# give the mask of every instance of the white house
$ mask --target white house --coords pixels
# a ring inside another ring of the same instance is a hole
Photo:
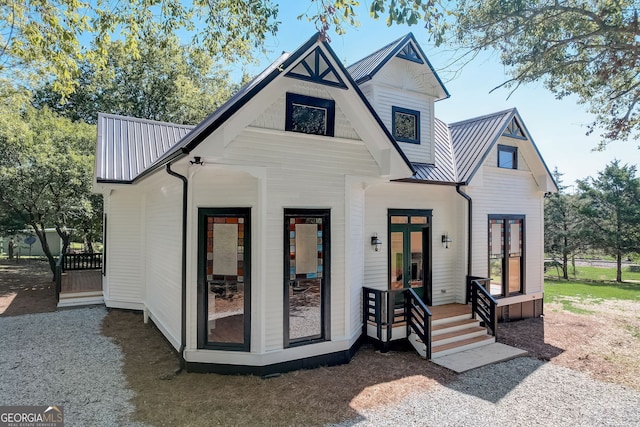
[[[95,189],[104,195],[105,229],[104,303],[109,307],[143,310],[180,354],[189,370],[264,374],[349,361],[366,335],[382,344],[408,337],[425,358],[492,341],[497,318],[510,319],[540,315],[542,311],[543,277],[543,197],[557,188],[518,112],[514,109],[448,125],[435,118],[435,102],[450,96],[411,33],[345,69],[329,46],[315,35],[292,54],[285,54],[197,126],[192,127],[106,114],[99,115]],[[447,324],[442,309],[463,308]],[[456,339],[451,338],[464,322],[471,328]]]

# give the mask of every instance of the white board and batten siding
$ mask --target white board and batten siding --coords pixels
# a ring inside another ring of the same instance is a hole
[[[144,255],[144,210],[142,193],[136,188],[128,185],[120,185],[115,187],[106,198],[105,209],[108,221],[105,259],[106,265],[106,275],[104,279],[104,295],[106,307],[110,307],[140,310],[144,309],[144,273],[143,268],[145,260]]]
[[[497,147],[494,148],[482,166],[477,179],[473,179],[468,187],[462,188],[473,200],[473,234],[472,243],[473,247],[472,270],[472,275],[484,277],[488,277],[488,215],[525,215],[525,271],[524,294],[540,293],[543,289],[544,199],[544,192],[540,190],[527,164],[520,155],[518,162],[518,170],[503,169],[497,167]]]
[[[364,278],[365,286],[382,290],[388,289],[388,262],[389,252],[388,209],[431,209],[433,214],[431,227],[432,237],[431,245],[432,255],[432,287],[433,305],[462,302],[466,277],[465,239],[466,231],[459,221],[459,213],[466,208],[466,201],[457,194],[453,186],[440,186],[409,183],[385,183],[371,186],[366,192],[365,213],[365,237],[377,233],[383,243],[380,252],[365,251],[365,267]],[[448,249],[443,248],[440,237],[446,232],[454,240]]]
[[[182,202],[183,186],[182,181],[166,173],[164,169],[161,169],[145,180],[140,187],[144,195],[144,226],[146,244],[144,250],[146,260],[145,267],[145,296],[144,300],[150,317],[177,350],[180,346],[181,316],[181,308],[182,237]]]

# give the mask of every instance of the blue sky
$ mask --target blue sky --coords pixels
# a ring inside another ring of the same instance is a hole
[[[428,39],[428,34],[422,25],[387,27],[384,21],[370,19],[364,1],[359,11],[361,25],[357,28],[348,28],[345,36],[339,36],[331,32],[331,46],[341,60],[348,65],[409,32],[413,33],[451,95],[449,99],[436,103],[436,116],[449,123],[510,108],[517,108],[550,170],[557,166],[563,176],[564,185],[572,185],[575,180],[597,175],[613,159],[620,159],[624,163],[638,165],[640,154],[637,141],[611,143],[604,152],[591,151],[600,142],[597,134],[585,136],[591,117],[572,97],[558,100],[539,83],[520,87],[508,100],[509,90],[502,89],[488,93],[506,79],[506,75],[495,54],[486,54],[463,67],[461,72],[457,73],[449,65],[453,52],[444,47],[436,49]],[[284,51],[293,51],[316,32],[313,23],[295,18],[304,13],[312,2],[305,1],[282,3],[279,18],[282,22],[277,36],[269,38],[266,43],[267,54],[259,56],[260,64],[247,70],[252,74],[256,74],[264,69]]]

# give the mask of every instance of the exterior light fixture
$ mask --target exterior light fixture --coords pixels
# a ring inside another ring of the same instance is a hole
[[[203,165],[205,163],[201,160],[203,159],[199,156],[194,156],[194,160],[190,161],[191,164]]]
[[[444,232],[446,233],[442,235],[442,244],[445,249],[448,249],[451,243],[452,243],[452,239],[448,236],[448,233]]]
[[[377,233],[374,233],[371,238],[371,245],[376,252],[380,251],[381,245],[382,247],[382,242],[378,237]]]

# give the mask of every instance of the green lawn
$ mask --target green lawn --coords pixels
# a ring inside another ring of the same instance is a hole
[[[580,314],[592,313],[589,310],[575,306],[575,302],[591,304],[598,304],[605,300],[614,299],[636,301],[640,301],[640,283],[625,283],[621,284],[605,283],[596,283],[576,281],[561,281],[545,280],[544,299],[545,303],[560,303],[565,310]]]
[[[576,272],[575,279],[578,280],[609,281],[615,281],[616,277],[616,268],[610,268],[590,267],[584,266],[582,267],[576,267]],[[622,280],[635,280],[640,281],[640,272],[630,272],[628,266],[622,269]],[[557,273],[555,268],[549,268],[546,273],[547,277],[554,277]],[[569,266],[569,275],[570,279],[574,279],[573,270]]]

